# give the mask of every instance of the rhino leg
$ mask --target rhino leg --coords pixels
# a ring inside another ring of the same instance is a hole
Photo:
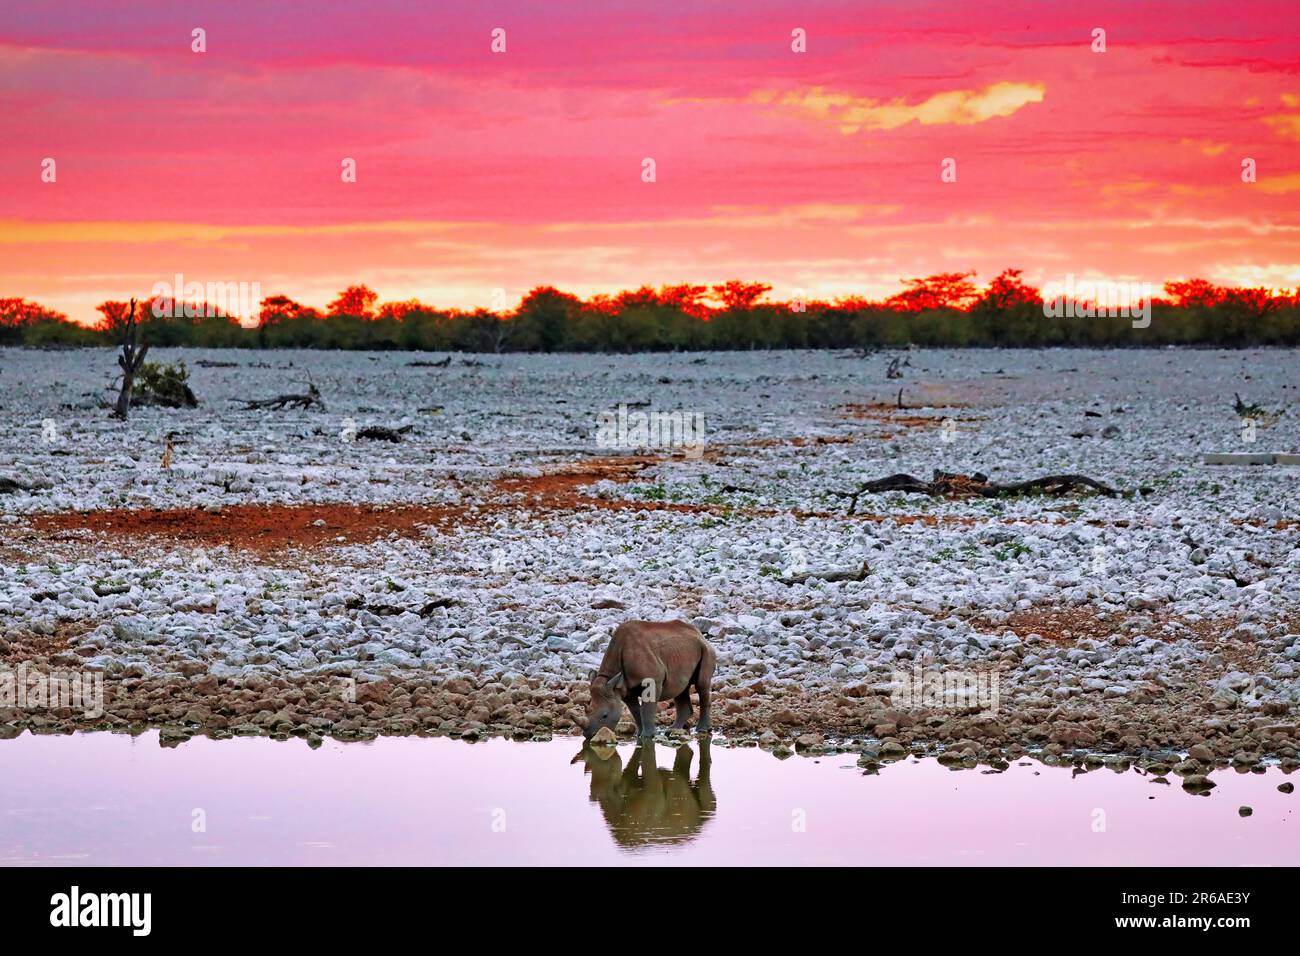
[[[715,655],[711,648],[706,647],[696,675],[696,688],[699,698],[700,716],[696,731],[699,735],[709,733],[711,729],[710,718],[710,705],[711,683],[716,661]]]
[[[638,737],[642,736],[641,732],[642,728],[642,712],[638,702],[633,702],[628,704],[629,709],[633,718],[636,728]]]
[[[684,689],[681,695],[674,699],[675,713],[675,719],[673,725],[673,729],[685,729],[692,715],[692,709],[689,696],[689,688]]]
[[[655,721],[656,701],[638,701],[636,706],[639,707],[640,718],[637,736],[643,739],[653,738],[655,731]]]

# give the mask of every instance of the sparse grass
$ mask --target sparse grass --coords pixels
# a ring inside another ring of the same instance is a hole
[[[1006,543],[1001,547],[993,551],[994,557],[1000,561],[1004,561],[1032,553],[1032,549],[1025,545],[1019,541],[1012,541]]]
[[[663,501],[668,500],[668,493],[664,486],[660,485],[642,486],[633,486],[630,490],[634,498],[638,500],[653,501]]]
[[[1165,489],[1171,487],[1176,481],[1184,476],[1184,472],[1180,469],[1175,468],[1164,474],[1151,480],[1150,485],[1156,488]]]

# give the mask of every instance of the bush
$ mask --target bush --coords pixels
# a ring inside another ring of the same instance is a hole
[[[132,405],[157,405],[170,408],[197,408],[198,400],[188,384],[188,370],[184,363],[168,364],[146,362],[141,366],[132,398]]]

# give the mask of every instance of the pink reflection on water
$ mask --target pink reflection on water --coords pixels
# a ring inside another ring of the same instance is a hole
[[[315,752],[300,741],[194,739],[172,750],[159,747],[154,732],[138,738],[103,733],[59,737],[27,735],[0,743],[0,864],[183,865],[286,864],[595,864],[620,862],[721,864],[998,865],[1006,864],[1291,865],[1296,861],[1296,797],[1275,790],[1285,775],[1217,773],[1210,797],[1195,797],[1137,774],[1104,770],[1073,777],[1069,769],[1016,765],[1002,775],[948,770],[931,761],[888,766],[877,776],[862,776],[850,755],[780,761],[756,749],[711,748],[707,798],[700,795],[700,745],[691,744],[689,769],[674,747],[657,746],[655,786],[646,794],[644,765],[630,788],[600,789],[593,801],[593,775],[572,738],[532,745],[497,740],[471,745],[444,738],[384,738],[364,745],[327,742]],[[622,744],[612,776],[622,781],[636,749]],[[1242,804],[1253,807],[1251,818],[1237,816]]]

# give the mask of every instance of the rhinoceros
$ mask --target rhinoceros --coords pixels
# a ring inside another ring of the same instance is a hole
[[[656,622],[631,620],[618,625],[600,666],[591,676],[591,696],[583,735],[589,740],[603,728],[613,729],[620,719],[624,703],[631,710],[640,738],[654,737],[656,703],[673,699],[675,706],[674,728],[685,729],[692,715],[689,690],[693,684],[698,694],[700,711],[697,733],[708,733],[710,729],[710,687],[716,663],[715,651],[696,627],[683,621]]]

